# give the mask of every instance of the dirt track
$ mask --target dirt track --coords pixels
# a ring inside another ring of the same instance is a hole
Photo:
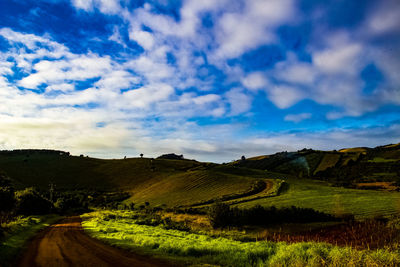
[[[103,243],[88,236],[84,232],[81,225],[81,220],[79,216],[75,216],[66,219],[49,227],[40,233],[31,243],[17,266],[94,266],[98,267],[103,266],[144,266],[172,266],[172,264],[167,262],[127,252],[108,246]]]

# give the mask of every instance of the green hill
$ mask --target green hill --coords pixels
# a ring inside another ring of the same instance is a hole
[[[132,196],[130,200],[138,203],[148,201],[152,204],[163,204],[172,205],[196,203],[235,194],[240,195],[252,189],[258,178],[265,178],[265,173],[258,170],[249,170],[228,166],[222,166],[211,163],[203,163],[192,160],[183,160],[134,158],[110,160],[71,156],[67,153],[59,151],[35,150],[23,150],[10,152],[0,152],[0,169],[13,179],[17,189],[33,186],[46,191],[50,183],[54,183],[57,190],[75,190],[79,189],[109,191],[121,190],[130,192]]]
[[[364,147],[343,149],[338,151],[322,151],[309,149],[305,149],[295,152],[282,152],[266,156],[260,156],[238,161],[230,164],[237,166],[271,171],[286,174],[290,174],[299,177],[306,177],[332,181],[340,185],[362,182],[377,182],[381,181],[392,182],[400,182],[400,144],[392,144],[373,148],[366,148]]]

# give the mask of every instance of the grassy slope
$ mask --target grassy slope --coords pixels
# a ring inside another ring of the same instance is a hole
[[[350,183],[360,181],[396,181],[400,179],[399,175],[400,171],[400,144],[389,145],[373,148],[350,148],[337,151],[324,151],[305,149],[295,152],[282,152],[267,156],[260,156],[230,163],[237,166],[266,170],[294,175],[300,177],[313,177],[317,179],[335,181],[339,184]]]
[[[34,186],[47,190],[50,182],[55,182],[57,189],[97,189],[109,191],[116,190],[123,190],[130,191],[133,196],[129,201],[137,203],[149,202],[153,205],[165,204],[170,205],[185,205],[216,198],[227,195],[242,193],[248,191],[256,180],[253,178],[264,178],[265,173],[258,170],[239,169],[231,166],[220,166],[212,164],[186,160],[177,160],[137,158],[122,160],[105,160],[92,158],[39,154],[31,154],[28,158],[24,155],[8,156],[0,155],[0,169],[4,171],[17,182],[17,187]]]
[[[332,266],[395,266],[400,264],[399,253],[382,250],[372,251],[359,251],[354,249],[337,247],[328,244],[311,242],[305,243],[289,244],[282,242],[277,243],[265,241],[253,242],[241,242],[222,237],[214,238],[204,235],[175,230],[167,230],[159,226],[136,225],[134,212],[122,211],[103,211],[83,215],[83,227],[90,235],[103,241],[126,249],[140,250],[150,255],[166,256],[180,260],[187,264],[204,263],[226,266],[321,266],[325,265]],[[113,219],[107,216],[111,214],[115,215]]]
[[[279,207],[294,205],[300,207],[313,208],[324,212],[336,214],[351,213],[360,219],[381,215],[387,215],[398,214],[400,210],[400,192],[390,192],[371,190],[364,190],[350,189],[339,187],[332,187],[326,182],[304,179],[290,178],[286,180],[289,184],[289,189],[280,195],[275,197],[261,199],[239,204],[240,207],[250,207],[258,204],[268,206],[273,205]]]
[[[16,258],[26,244],[28,240],[35,236],[37,232],[53,223],[61,218],[59,215],[45,215],[41,216],[31,216],[24,218],[20,218],[15,221],[5,225],[7,234],[0,241],[0,266],[11,266],[16,259]]]

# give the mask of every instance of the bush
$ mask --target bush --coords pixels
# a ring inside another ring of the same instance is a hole
[[[284,223],[303,223],[316,222],[335,221],[340,219],[331,215],[308,208],[300,208],[292,206],[293,207],[277,209],[275,206],[267,207],[263,207],[258,205],[249,209],[230,208],[228,204],[218,203],[210,208],[208,215],[212,226],[215,228],[230,226],[259,225],[268,225]]]
[[[8,212],[14,209],[15,205],[14,189],[13,188],[11,184],[11,180],[5,175],[0,173],[0,213],[4,212]]]
[[[224,227],[229,225],[232,224],[233,217],[232,216],[232,211],[229,206],[229,205],[222,203],[215,203],[210,209],[209,213],[209,217],[211,225],[215,228]]]
[[[34,215],[45,214],[50,213],[52,207],[52,203],[48,200],[44,198],[33,188],[28,188],[24,190],[16,192],[17,203],[16,208],[16,213],[23,215]]]
[[[0,187],[0,212],[8,212],[14,209],[15,205],[15,201],[14,192],[11,187]]]

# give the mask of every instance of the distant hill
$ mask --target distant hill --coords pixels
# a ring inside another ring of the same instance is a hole
[[[307,177],[333,181],[340,185],[345,185],[354,182],[393,181],[399,182],[400,178],[400,144],[391,144],[372,148],[362,147],[342,149],[338,151],[322,151],[309,149],[305,149],[295,152],[282,152],[271,155],[261,156],[236,161],[230,164],[236,166],[264,170],[280,173],[293,175],[299,177]]]

